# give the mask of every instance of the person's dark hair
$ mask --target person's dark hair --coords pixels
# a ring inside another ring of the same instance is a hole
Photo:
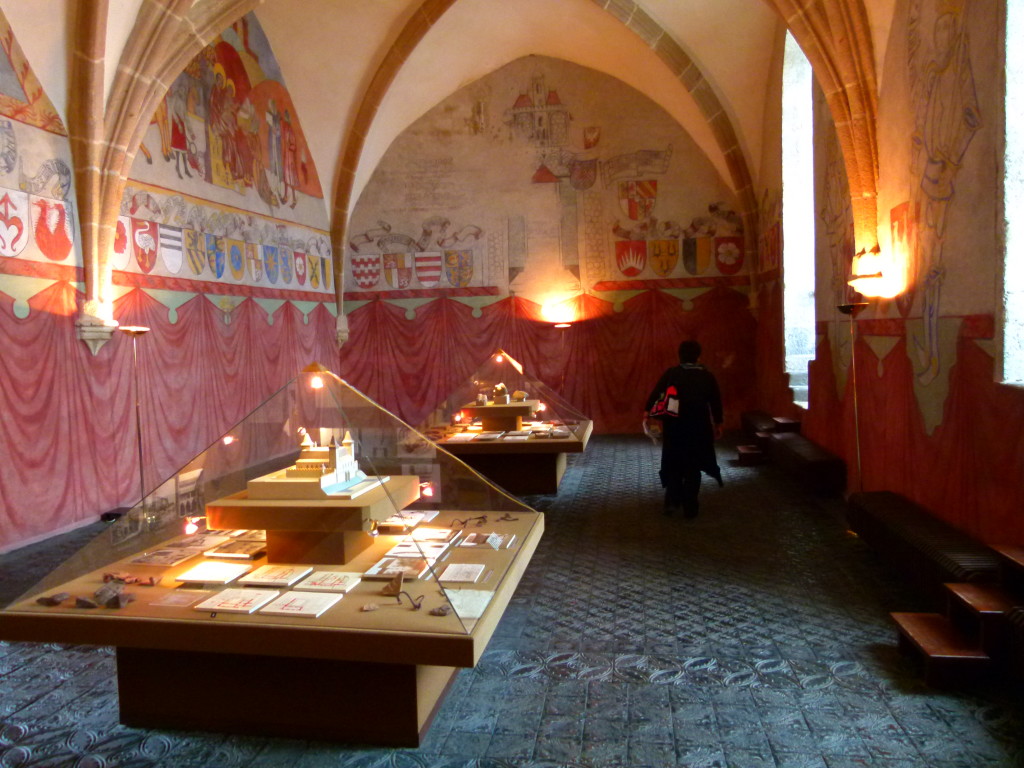
[[[701,345],[697,341],[691,340],[686,340],[679,345],[678,352],[680,363],[688,363],[692,364],[697,362],[701,355],[702,351]]]

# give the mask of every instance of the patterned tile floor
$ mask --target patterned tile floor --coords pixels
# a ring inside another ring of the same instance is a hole
[[[915,595],[905,592],[843,526],[842,501],[809,496],[771,467],[730,467],[728,447],[721,448],[726,487],[705,482],[701,515],[695,520],[664,517],[655,480],[656,452],[644,438],[597,437],[586,454],[572,459],[559,496],[532,497],[529,502],[547,513],[545,537],[479,666],[461,672],[419,750],[357,749],[322,743],[133,729],[118,725],[112,648],[0,643],[0,766],[153,767],[475,766],[482,768],[541,766],[658,766],[962,768],[1024,765],[1024,707],[1020,682],[953,694],[928,689],[919,682],[913,663],[897,654],[887,611],[919,608]],[[73,535],[0,557],[0,599],[18,594],[20,584],[77,544]]]

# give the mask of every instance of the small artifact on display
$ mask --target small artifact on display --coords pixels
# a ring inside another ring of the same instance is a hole
[[[404,574],[398,573],[380,589],[380,594],[387,596],[399,596],[403,590]]]
[[[64,592],[60,592],[52,595],[37,598],[36,602],[41,605],[49,607],[58,606],[70,597],[70,593]]]
[[[504,383],[499,383],[494,386],[492,393],[492,402],[497,405],[507,404],[510,402],[510,398],[507,387]]]
[[[264,590],[241,588],[229,588],[195,605],[194,609],[200,611],[251,614],[278,596],[280,592],[276,590]]]
[[[142,586],[155,586],[160,580],[153,576],[139,577],[127,572],[107,572],[102,575],[104,583],[115,581],[125,584],[130,584]]]
[[[298,431],[300,438],[300,454],[294,466],[249,481],[247,485],[250,499],[318,499],[323,498],[354,499],[390,480],[388,476],[368,476],[360,469],[355,455],[354,442],[350,433],[347,429],[340,444],[333,436],[329,446],[317,446],[304,427],[300,427]]]

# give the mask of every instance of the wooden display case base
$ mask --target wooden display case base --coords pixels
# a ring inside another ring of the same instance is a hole
[[[507,454],[491,453],[493,454],[460,454],[459,458],[471,467],[510,493],[518,495],[545,494],[556,494],[567,465],[566,453],[529,454],[525,453]]]
[[[267,562],[275,564],[294,564],[347,563],[373,544],[373,538],[362,531],[312,532],[292,531],[277,531],[267,530]]]
[[[116,659],[121,723],[130,727],[193,730],[321,740],[395,747],[418,747],[458,668],[440,666],[354,662],[334,660],[127,648],[118,647]]]

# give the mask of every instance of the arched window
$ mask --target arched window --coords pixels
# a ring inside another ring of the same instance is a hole
[[[813,136],[813,98],[811,65],[791,35],[787,33],[784,56],[782,98],[782,179],[784,318],[786,368],[796,403],[804,408],[808,406],[807,365],[814,358],[815,341],[815,246]]]

